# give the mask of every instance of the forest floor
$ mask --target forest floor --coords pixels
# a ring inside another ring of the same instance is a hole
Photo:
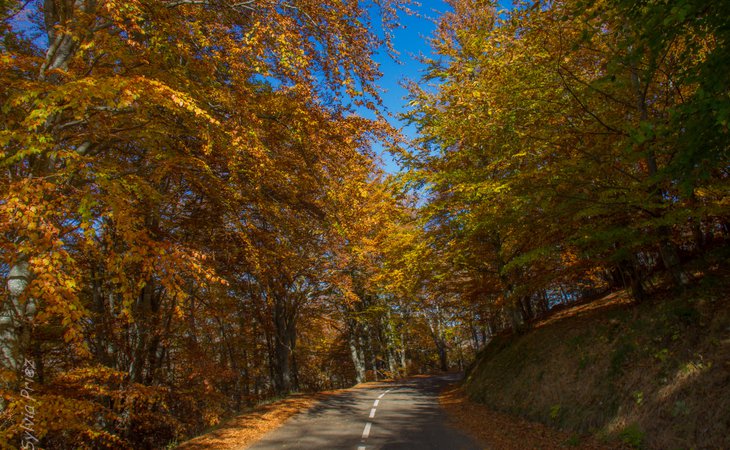
[[[296,394],[281,400],[258,406],[247,412],[243,413],[228,421],[212,431],[183,443],[176,448],[183,450],[219,449],[224,450],[242,449],[259,439],[268,432],[278,427],[290,417],[299,412],[311,407],[328,393],[317,393],[315,394]]]

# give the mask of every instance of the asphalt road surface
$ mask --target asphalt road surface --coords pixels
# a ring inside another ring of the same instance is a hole
[[[374,387],[354,389],[325,400],[306,412],[298,414],[249,448],[253,450],[292,449],[402,450],[413,449],[463,450],[480,448],[473,440],[447,425],[445,414],[438,404],[438,393],[443,386],[456,380],[455,375],[415,379]]]

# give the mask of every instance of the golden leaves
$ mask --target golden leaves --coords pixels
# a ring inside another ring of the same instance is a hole
[[[376,286],[371,275],[379,270],[382,242],[397,208],[391,190],[372,178],[371,143],[376,139],[395,141],[393,129],[348,114],[339,97],[345,91],[376,108],[374,81],[378,71],[371,58],[378,38],[360,22],[367,14],[354,3],[332,5],[308,0],[289,5],[261,1],[242,12],[223,2],[178,5],[148,0],[99,2],[73,2],[54,32],[73,43],[63,64],[39,77],[42,58],[2,54],[0,66],[9,89],[0,88],[3,111],[9,117],[0,133],[4,174],[0,207],[0,247],[5,265],[27,256],[33,275],[22,301],[37,301],[40,312],[31,320],[57,365],[49,369],[48,384],[63,394],[45,396],[45,406],[58,414],[42,423],[63,445],[123,448],[134,433],[157,435],[156,426],[175,436],[200,419],[216,422],[228,408],[220,389],[241,371],[222,366],[211,356],[225,339],[235,353],[242,342],[259,358],[249,319],[267,330],[271,295],[284,295],[293,302],[332,314],[330,302],[355,302],[359,300],[344,269],[359,264],[368,272],[368,288]],[[174,414],[164,398],[164,389],[142,386],[129,380],[176,387]],[[198,406],[199,393],[206,393],[205,405]],[[386,9],[400,2],[381,2]],[[120,368],[113,372],[101,364]]]

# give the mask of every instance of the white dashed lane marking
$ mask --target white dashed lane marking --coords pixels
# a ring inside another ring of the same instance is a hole
[[[365,440],[368,438],[370,431],[372,425],[371,422],[367,422],[362,435],[362,439]]]
[[[363,431],[361,439],[361,445],[356,449],[361,450],[366,450],[366,446],[363,445],[368,438],[372,426],[372,422],[367,422]],[[373,406],[370,411],[369,417],[370,419],[374,418],[380,399],[382,399],[384,395],[391,391],[390,389],[380,394],[374,402]]]

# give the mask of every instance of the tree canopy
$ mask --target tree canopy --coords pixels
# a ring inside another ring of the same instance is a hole
[[[418,127],[419,137],[410,147],[385,117],[375,53],[397,54],[391,34],[411,7],[410,0],[335,1],[287,0],[6,0],[0,2],[0,273],[4,278],[0,316],[1,443],[4,447],[93,448],[160,448],[190,436],[255,402],[296,391],[347,386],[360,381],[461,366],[497,332],[522,330],[556,306],[626,287],[640,301],[659,285],[685,286],[711,263],[707,255],[727,246],[730,91],[728,3],[685,0],[517,2],[509,11],[488,0],[451,0],[432,37],[425,78],[410,82],[406,120]],[[394,177],[381,169],[377,149],[385,147],[402,158],[403,171]]]

